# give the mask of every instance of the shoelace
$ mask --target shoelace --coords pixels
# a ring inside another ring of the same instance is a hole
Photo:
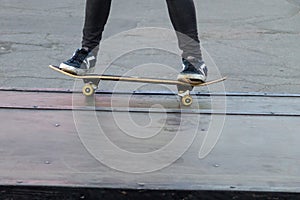
[[[86,54],[82,52],[81,51],[80,49],[79,52],[78,50],[70,60],[70,62],[72,62],[75,63],[73,62],[82,63],[86,57]]]
[[[187,60],[185,60],[184,63],[183,67],[184,65],[184,70],[195,71],[197,71],[196,67],[190,62]]]

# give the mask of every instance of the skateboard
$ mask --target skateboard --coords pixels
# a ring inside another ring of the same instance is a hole
[[[49,66],[51,69],[73,78],[78,79],[82,79],[85,84],[82,89],[82,93],[86,96],[90,96],[94,95],[95,91],[98,87],[100,81],[116,81],[135,82],[144,83],[159,84],[176,85],[178,90],[178,95],[181,99],[182,104],[186,106],[190,106],[193,102],[192,97],[190,94],[194,87],[206,86],[212,84],[224,81],[227,78],[225,77],[203,83],[195,82],[183,81],[168,79],[159,79],[139,77],[127,76],[117,76],[113,75],[95,74],[77,75],[61,70],[58,66],[50,65]]]

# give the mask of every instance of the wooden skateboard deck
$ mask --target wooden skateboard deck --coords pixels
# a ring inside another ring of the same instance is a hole
[[[73,78],[77,79],[81,79],[84,81],[85,85],[82,90],[83,94],[87,96],[92,96],[97,88],[100,81],[100,80],[113,81],[137,82],[143,83],[160,84],[176,85],[178,89],[178,94],[181,98],[183,104],[187,106],[192,104],[192,97],[190,96],[190,92],[195,86],[199,87],[201,86],[205,86],[216,83],[224,81],[226,77],[210,81],[204,83],[186,82],[176,80],[168,79],[159,79],[140,77],[126,76],[104,75],[98,74],[76,75],[62,70],[58,67],[53,65],[49,65],[50,68],[58,72]]]

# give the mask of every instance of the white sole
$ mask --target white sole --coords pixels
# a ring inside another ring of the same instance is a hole
[[[206,81],[206,77],[204,75],[196,74],[179,74],[177,78],[177,80],[183,81],[186,82],[204,82]]]
[[[59,67],[60,69],[69,73],[71,73],[77,75],[84,75],[88,72],[85,70],[76,68],[72,66],[67,65],[63,63],[61,63]]]

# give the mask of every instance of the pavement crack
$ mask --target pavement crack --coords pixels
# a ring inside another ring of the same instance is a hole
[[[34,32],[0,32],[0,35],[29,35],[34,34]]]
[[[15,9],[23,11],[25,10],[30,11],[39,11],[40,9],[26,8],[22,6],[23,7],[13,6],[2,5],[2,7],[1,5],[2,9],[6,9],[7,10],[11,9]]]
[[[11,53],[13,51],[12,47],[12,43],[10,42],[4,42],[0,41],[0,55]]]
[[[249,47],[242,46],[238,46],[230,43],[230,44],[220,41],[218,41],[215,43],[221,44],[225,46],[227,46],[233,48],[240,49],[248,51],[255,53],[259,53],[257,54],[273,57],[277,57],[279,56],[263,51],[258,49],[254,49]]]
[[[59,42],[56,42],[49,38],[51,35],[50,33],[47,33],[44,38],[47,42],[48,40],[48,43],[47,43],[50,47],[51,48],[59,48],[60,44]]]
[[[12,76],[6,76],[4,77],[8,79],[15,78],[19,79],[21,78],[25,78],[36,79],[51,80],[55,80],[59,79],[60,80],[64,80],[68,81],[73,80],[69,78],[65,78],[49,77],[34,76],[30,75],[14,75]]]
[[[54,43],[48,42],[50,43],[37,44],[33,43],[21,42],[7,42],[10,43],[12,45],[20,45],[29,46],[40,47],[47,48],[51,49],[59,45],[59,43]]]
[[[299,35],[300,33],[300,32],[294,31],[277,30],[274,29],[263,29],[265,30],[257,31],[256,32],[257,34],[264,35],[276,35],[280,34],[287,35]]]
[[[300,14],[300,9],[297,9],[297,10],[286,16],[280,16],[275,18],[269,19],[260,20],[252,22],[251,21],[247,23],[254,26],[255,26],[261,23],[270,22],[278,21],[283,20],[287,20],[292,18]]]
[[[297,7],[300,7],[300,1],[298,0],[286,0],[286,2],[293,5]]]

